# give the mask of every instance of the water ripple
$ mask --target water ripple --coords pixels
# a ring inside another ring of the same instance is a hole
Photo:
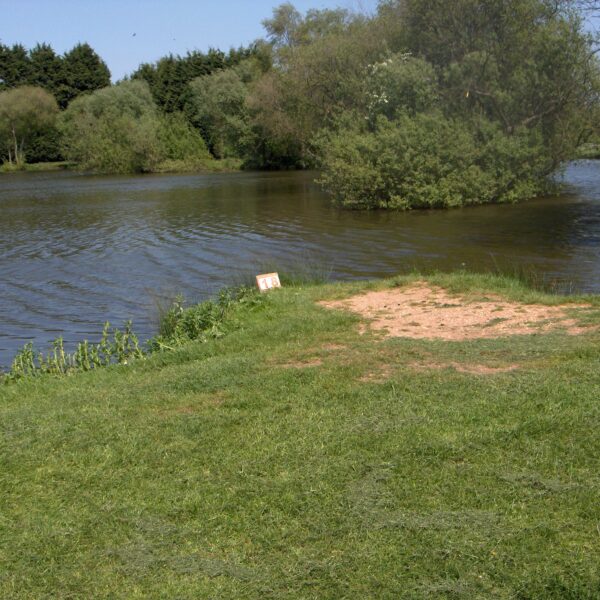
[[[399,213],[342,211],[332,206],[313,183],[314,173],[252,173],[172,176],[94,177],[68,173],[4,175],[0,179],[0,364],[7,364],[17,348],[29,340],[42,347],[62,332],[68,343],[99,336],[104,319],[119,324],[131,317],[143,338],[152,335],[155,327],[154,304],[179,293],[200,300],[236,279],[266,266],[281,269],[316,265],[342,279],[382,276],[419,266],[449,269],[464,265],[483,269],[498,265],[532,267],[559,281],[571,281],[580,290],[600,291],[600,165],[596,162],[585,161],[571,165],[564,176],[569,188],[565,196],[538,200],[516,206],[490,206],[452,211]]]

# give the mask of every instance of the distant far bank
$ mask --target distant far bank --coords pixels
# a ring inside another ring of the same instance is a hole
[[[226,159],[214,160],[189,161],[183,160],[167,160],[161,163],[146,173],[199,173],[206,172],[211,173],[234,172],[242,170],[242,160],[235,158],[224,158]],[[0,165],[0,174],[5,173],[42,172],[71,171],[89,171],[81,168],[77,163],[66,161],[57,161],[53,162],[42,162],[29,164],[25,163],[18,166],[12,165],[7,163]],[[113,173],[101,173],[104,174],[115,174]]]
[[[600,159],[600,144],[589,143],[583,145],[578,148],[577,153],[577,159],[586,159],[595,160]]]

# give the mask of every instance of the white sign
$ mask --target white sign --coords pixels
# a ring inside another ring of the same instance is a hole
[[[257,286],[261,292],[265,292],[271,289],[276,288],[280,288],[281,284],[279,278],[278,273],[271,273],[258,275],[256,277]]]

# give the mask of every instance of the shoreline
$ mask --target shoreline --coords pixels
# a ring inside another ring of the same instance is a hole
[[[193,163],[186,161],[165,161],[157,166],[157,168],[149,172],[139,173],[99,172],[79,170],[76,163],[72,163],[65,161],[42,163],[37,163],[25,164],[18,168],[5,165],[0,165],[0,175],[5,174],[36,172],[50,172],[63,171],[88,174],[93,175],[123,175],[162,174],[175,173],[173,174],[199,173],[239,172],[243,170],[241,160],[237,159],[226,159],[216,160]]]

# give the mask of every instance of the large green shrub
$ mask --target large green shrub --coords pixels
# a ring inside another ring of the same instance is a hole
[[[494,124],[484,120],[474,125],[448,118],[438,111],[413,115],[404,112],[392,120],[380,115],[371,129],[354,116],[347,117],[335,133],[323,136],[321,144],[323,158],[321,182],[338,203],[346,207],[359,209],[388,208],[441,208],[495,202],[512,202],[535,195],[544,189],[548,163],[542,145],[541,137],[537,131],[524,129],[509,136]]]
[[[217,158],[236,157],[242,157],[245,143],[250,133],[246,105],[246,100],[248,93],[247,87],[238,72],[232,68],[194,79],[189,86],[189,94],[186,106],[186,111],[191,121],[202,133],[212,154]]]
[[[67,159],[78,163],[82,168],[103,172],[145,172],[154,169],[166,154],[160,140],[161,122],[147,84],[141,81],[129,81],[97,91],[90,95],[77,98],[62,115],[60,126],[63,138],[63,152]]]
[[[55,125],[58,112],[58,107],[56,101],[52,95],[40,87],[24,86],[0,92],[0,161],[5,161],[18,166],[24,163],[29,153],[35,146],[55,137],[56,133]]]
[[[165,158],[171,160],[186,161],[190,162],[209,159],[211,158],[205,142],[198,130],[193,128],[182,113],[169,113],[161,116],[158,134],[159,140],[163,150]]]

